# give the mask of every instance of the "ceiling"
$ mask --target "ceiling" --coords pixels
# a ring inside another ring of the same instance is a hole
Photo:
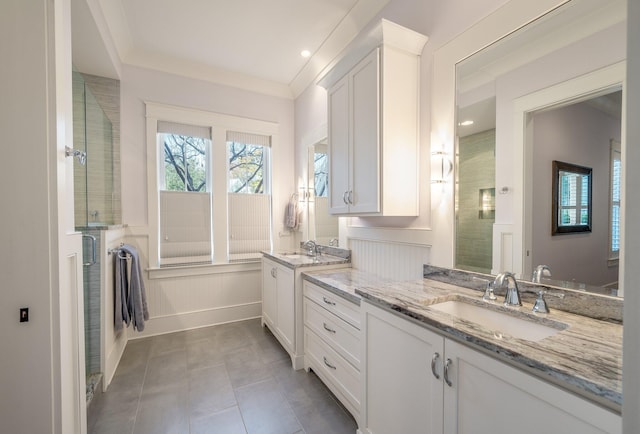
[[[331,64],[347,45],[390,0],[236,0],[72,0],[72,39],[74,63],[78,69],[84,72],[108,76],[117,75],[121,64],[149,68],[233,86],[282,97],[293,98],[303,91],[327,65]],[[86,71],[104,63],[107,58],[113,65],[111,69],[105,64],[105,72]],[[311,58],[301,57],[301,50],[310,50]]]

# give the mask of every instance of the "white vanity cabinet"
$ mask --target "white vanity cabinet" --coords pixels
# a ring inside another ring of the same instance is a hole
[[[304,297],[305,370],[311,368],[358,421],[360,420],[360,407],[361,403],[360,394],[360,311],[358,305],[305,280],[303,285]]]
[[[293,270],[263,257],[263,265],[262,269],[263,277],[263,322],[266,322],[274,334],[289,353],[295,352],[295,304],[294,289],[295,283]]]
[[[363,346],[362,422],[363,432],[380,434],[401,432],[424,433],[513,433],[526,434],[553,433],[621,433],[621,416],[485,354],[458,343],[412,322],[363,301]]]
[[[382,19],[379,27],[372,34],[376,35],[354,50],[354,54],[347,56],[319,82],[328,89],[329,192],[330,214],[346,215],[418,216],[419,108],[419,70],[420,54],[427,38],[422,35]],[[362,58],[361,52],[368,53]]]
[[[263,256],[262,261],[262,325],[267,326],[290,356],[293,368],[297,370],[304,367],[304,337],[303,314],[302,271],[315,270],[323,270],[349,267],[350,264],[338,261],[322,259],[316,264],[309,264],[302,266],[293,264],[288,266],[269,257]]]

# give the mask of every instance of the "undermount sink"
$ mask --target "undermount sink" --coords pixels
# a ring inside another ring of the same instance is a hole
[[[491,306],[481,306],[458,300],[450,300],[428,306],[432,309],[475,323],[494,333],[494,337],[501,339],[503,334],[516,338],[536,342],[556,334],[566,328],[566,324],[546,319],[544,324],[536,320],[536,318],[526,319],[516,316],[512,314],[491,308]]]
[[[285,256],[291,259],[296,259],[307,258],[311,258],[308,255],[297,252],[283,252],[285,253],[281,253],[281,255]]]

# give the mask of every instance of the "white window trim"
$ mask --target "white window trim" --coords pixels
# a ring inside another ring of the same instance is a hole
[[[210,127],[212,131],[211,157],[214,161],[219,160],[226,161],[227,157],[226,134],[227,130],[238,131],[271,136],[271,149],[277,147],[279,132],[279,124],[272,122],[252,119],[145,101],[146,111],[147,176],[147,187],[149,238],[149,270],[160,269],[159,240],[159,189],[160,177],[158,161],[159,155],[157,141],[157,121],[166,121]],[[213,170],[211,178],[212,208],[213,234],[214,244],[213,267],[228,263],[228,226],[226,198],[228,188],[226,171]],[[224,201],[218,200],[225,197]]]

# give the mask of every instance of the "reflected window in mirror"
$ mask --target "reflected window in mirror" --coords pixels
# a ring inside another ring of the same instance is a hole
[[[609,265],[613,265],[617,263],[620,247],[620,217],[621,195],[621,178],[622,174],[621,149],[621,145],[619,141],[611,140],[610,147],[610,202],[609,206],[610,210],[609,217]]]
[[[314,189],[316,197],[328,197],[328,157],[326,152],[324,153],[314,152]]]
[[[552,235],[583,232],[591,232],[592,215],[591,210],[592,186],[592,169],[590,168],[553,160],[552,165],[553,176],[552,183]]]

